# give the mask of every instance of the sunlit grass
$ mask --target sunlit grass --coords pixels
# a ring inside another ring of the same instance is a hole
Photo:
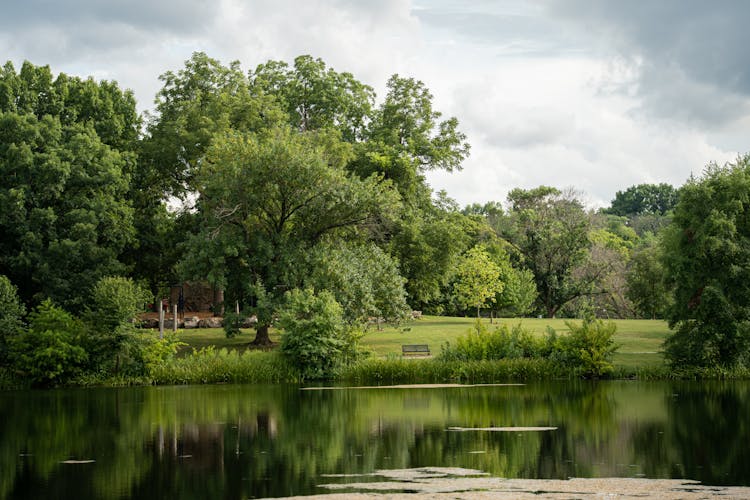
[[[463,335],[472,328],[476,319],[469,317],[454,317],[424,316],[420,319],[396,326],[382,325],[382,330],[378,330],[374,324],[367,329],[361,345],[370,350],[374,357],[401,356],[401,345],[406,344],[428,344],[433,355],[439,354],[442,345],[446,342],[454,343],[457,337]],[[660,352],[662,343],[669,333],[667,322],[659,320],[611,320],[618,326],[613,340],[620,346],[613,360],[616,367],[633,369],[641,367],[663,366],[663,358]],[[239,336],[227,339],[222,329],[190,329],[181,331],[180,340],[189,345],[182,353],[210,346],[244,351],[256,335],[253,329],[243,330]],[[559,334],[569,332],[564,319],[511,318],[494,320],[494,325],[508,324],[510,326],[520,323],[529,330],[538,335],[543,336],[549,326],[555,329]],[[280,338],[278,331],[272,329],[270,335],[273,341],[278,342]],[[483,319],[490,329],[493,328],[488,319]]]
[[[363,339],[363,344],[372,350],[376,356],[401,355],[401,344],[428,344],[433,355],[438,354],[442,345],[446,342],[453,343],[458,336],[463,335],[474,326],[475,318],[463,318],[427,316],[397,327],[386,327],[381,331],[371,328]],[[659,320],[611,320],[618,326],[613,340],[620,346],[614,357],[614,365],[632,368],[639,366],[662,365],[663,358],[660,352],[662,343],[669,333],[667,322]],[[543,336],[549,326],[559,334],[569,332],[565,319],[512,318],[495,320],[494,325],[506,324],[512,326],[521,323],[527,329],[538,335]],[[488,319],[481,320],[492,328]]]

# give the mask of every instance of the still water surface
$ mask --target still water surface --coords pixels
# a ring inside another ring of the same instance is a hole
[[[377,470],[435,466],[477,469],[498,477],[519,478],[616,477],[689,478],[716,485],[750,485],[750,383],[668,383],[604,382],[596,383],[556,383],[481,387],[303,390],[294,386],[208,386],[0,392],[0,498],[90,499],[99,498],[218,498],[233,499],[327,493],[319,484],[378,480],[369,474]],[[453,427],[472,428],[513,427],[552,427],[556,429],[493,432],[488,430],[454,431]]]

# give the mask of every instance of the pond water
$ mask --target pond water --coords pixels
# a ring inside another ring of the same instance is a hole
[[[750,383],[647,383],[621,381],[592,383],[552,383],[498,386],[304,389],[293,386],[206,386],[0,392],[0,498],[88,499],[93,498],[218,498],[233,499],[330,493],[327,487],[381,480],[374,471],[438,467],[473,469],[495,477],[556,479],[600,477],[688,478],[710,485],[750,485]]]

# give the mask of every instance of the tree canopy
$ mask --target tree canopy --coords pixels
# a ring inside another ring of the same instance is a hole
[[[673,365],[732,366],[740,362],[747,362],[750,351],[750,156],[745,156],[725,166],[709,165],[701,178],[691,178],[680,190],[680,200],[675,209],[674,218],[664,237],[664,261],[667,279],[674,289],[674,301],[667,316],[676,331],[667,344],[667,356]]]

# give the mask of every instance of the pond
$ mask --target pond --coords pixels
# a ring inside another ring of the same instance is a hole
[[[750,383],[649,383],[619,381],[607,382],[447,387],[339,388],[308,389],[292,386],[202,386],[0,392],[0,498],[90,499],[97,498],[214,498],[237,499],[361,491],[367,484],[392,479],[400,470],[430,467],[466,469],[492,477],[553,479],[611,477],[694,479],[709,485],[750,485]]]

